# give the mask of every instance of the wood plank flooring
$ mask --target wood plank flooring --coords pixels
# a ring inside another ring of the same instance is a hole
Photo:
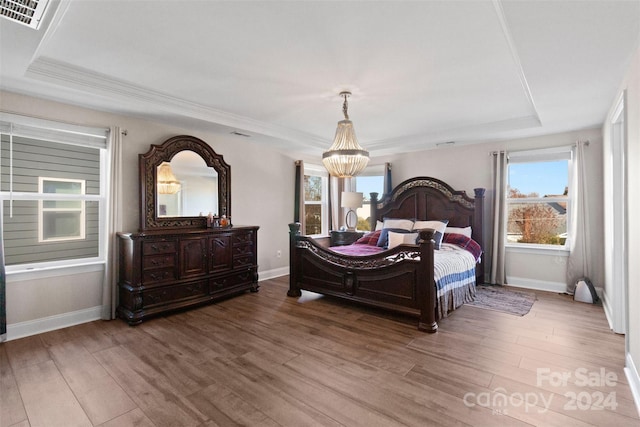
[[[333,426],[530,426],[639,426],[640,420],[624,372],[624,337],[610,332],[601,307],[574,302],[567,296],[536,291],[537,301],[524,318],[465,305],[439,323],[439,333],[427,334],[416,330],[416,320],[307,293],[298,299],[286,297],[288,276],[261,282],[259,293],[249,293],[198,309],[150,320],[133,328],[120,321],[98,321],[0,344],[0,426],[105,426]]]

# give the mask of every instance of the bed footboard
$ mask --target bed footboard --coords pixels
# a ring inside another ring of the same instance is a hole
[[[433,230],[421,230],[418,245],[402,245],[378,254],[359,257],[339,254],[321,246],[311,238],[300,235],[300,223],[289,224],[290,230],[290,286],[287,295],[293,297],[300,297],[302,289],[419,317],[418,329],[429,332],[437,332],[436,311],[436,293],[434,279]]]

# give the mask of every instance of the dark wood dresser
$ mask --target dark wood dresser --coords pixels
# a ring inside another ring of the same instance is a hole
[[[187,230],[152,230],[135,233],[118,233],[119,267],[119,304],[116,315],[132,325],[137,324],[149,317],[212,302],[218,299],[250,290],[254,292],[258,290],[257,255],[257,226],[235,226],[227,228],[211,228]]]

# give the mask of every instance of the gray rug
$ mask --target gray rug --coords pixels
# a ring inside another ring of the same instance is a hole
[[[535,294],[529,292],[513,290],[513,288],[507,288],[497,285],[480,285],[476,287],[476,295],[475,300],[467,304],[475,307],[493,310],[515,315],[520,316],[527,315],[536,299]]]

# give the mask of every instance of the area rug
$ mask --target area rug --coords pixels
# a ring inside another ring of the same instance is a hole
[[[529,312],[536,299],[535,294],[522,291],[518,291],[498,285],[480,285],[476,287],[476,293],[475,300],[466,304],[476,307],[497,311],[519,316],[524,316]]]

